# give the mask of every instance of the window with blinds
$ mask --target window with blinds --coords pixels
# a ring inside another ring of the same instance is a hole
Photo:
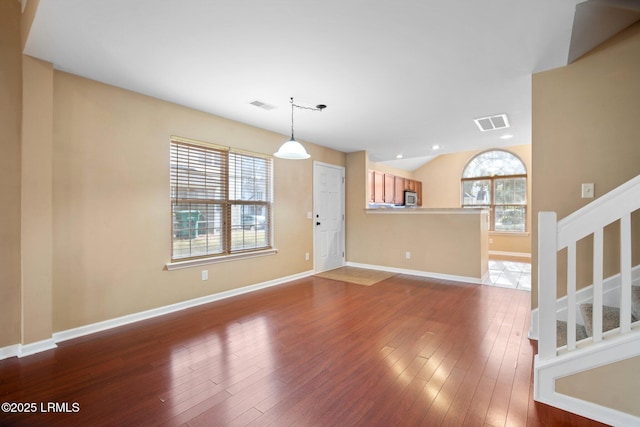
[[[173,137],[171,141],[170,154],[170,186],[172,229],[172,261],[177,261],[268,249],[272,248],[271,218],[272,206],[272,160],[271,156]]]

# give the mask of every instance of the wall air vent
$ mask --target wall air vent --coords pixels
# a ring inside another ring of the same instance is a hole
[[[478,127],[482,132],[493,130],[502,129],[510,127],[507,115],[505,114],[498,115],[474,119],[474,121]]]
[[[250,104],[263,109],[268,110],[272,110],[277,108],[277,107],[260,101],[256,100],[250,103]]]

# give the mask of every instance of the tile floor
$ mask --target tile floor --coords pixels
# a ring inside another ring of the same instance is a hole
[[[505,261],[499,260],[489,260],[489,276],[484,282],[484,284],[493,286],[504,287],[529,291],[531,290],[531,264],[524,262]]]

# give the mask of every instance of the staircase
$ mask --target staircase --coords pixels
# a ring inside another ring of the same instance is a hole
[[[606,365],[626,360],[640,355],[640,266],[632,266],[632,215],[640,209],[640,175],[558,222],[554,212],[539,212],[538,269],[538,352],[534,364],[534,400],[612,425],[621,426],[640,425],[640,416],[637,410],[628,411],[596,404],[556,392],[556,379],[576,374]],[[587,237],[593,238],[593,257],[589,266],[593,271],[593,285],[577,290],[577,266],[585,260],[577,255],[578,242]],[[620,227],[619,245],[613,255],[605,252],[604,228],[615,223]],[[558,299],[557,268],[559,251],[567,259],[566,295]],[[604,260],[612,256],[620,260],[619,273],[611,277],[604,277]],[[635,228],[636,239],[640,238]]]
[[[577,319],[575,336],[576,343],[593,336],[593,303],[583,303],[579,305],[579,312],[582,318],[582,323]],[[602,307],[602,325],[603,333],[620,328],[620,311],[619,307],[604,305]],[[632,286],[631,315],[631,322],[634,323],[640,320],[640,286]],[[561,320],[557,320],[556,330],[557,332],[557,349],[567,345],[567,334],[568,322]]]

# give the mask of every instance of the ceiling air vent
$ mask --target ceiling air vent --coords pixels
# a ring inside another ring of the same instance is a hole
[[[478,127],[482,132],[493,130],[508,128],[510,125],[506,114],[501,114],[499,115],[491,116],[482,118],[474,119],[474,121]]]
[[[250,104],[263,109],[268,110],[272,110],[276,108],[278,107],[256,100],[250,103]]]

